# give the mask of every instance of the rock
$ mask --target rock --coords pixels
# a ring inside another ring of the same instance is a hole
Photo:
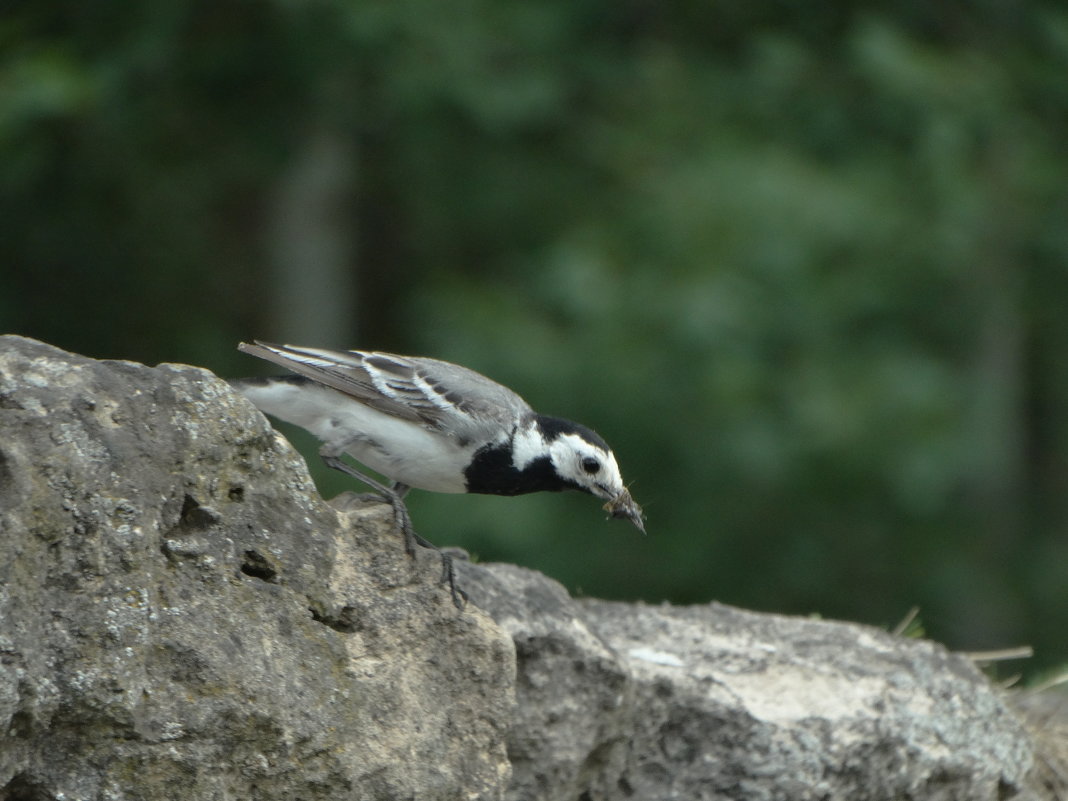
[[[510,776],[504,741],[511,714],[514,663],[511,642],[474,606],[460,614],[439,582],[440,565],[432,553],[408,558],[385,505],[350,502],[334,509],[320,500],[300,458],[253,407],[205,370],[175,365],[147,366],[85,359],[24,338],[0,339],[0,799],[31,801],[50,799],[500,799]]]
[[[659,799],[754,801],[819,799],[961,801],[997,801],[1035,798],[1027,784],[1032,758],[1031,740],[997,693],[969,661],[931,642],[901,638],[867,626],[754,613],[716,604],[692,607],[653,606],[570,599],[561,586],[537,573],[508,565],[461,566],[462,579],[474,603],[490,612],[516,643],[518,672],[516,720],[509,750],[513,768],[512,801]]]
[[[1035,788],[1039,797],[1053,801],[1063,801],[1068,798],[1068,694],[1064,688],[1065,676],[1063,670],[1059,678],[1051,683],[1055,686],[1044,689],[1039,688],[1022,690],[1013,694],[1010,699],[1012,708],[1022,719],[1035,745],[1035,763],[1030,780],[1030,785]]]
[[[300,458],[253,407],[210,373],[193,367],[92,361],[19,337],[0,337],[0,801],[235,799],[443,799],[531,801],[816,800],[1031,801],[1056,784],[1058,772],[1031,773],[1035,746],[1001,696],[967,660],[933,644],[850,624],[758,614],[723,606],[673,607],[571,599],[560,585],[535,572],[508,565],[456,565],[472,601],[462,613],[453,606],[434,553],[407,557],[387,506],[346,494],[328,504],[319,499]]]

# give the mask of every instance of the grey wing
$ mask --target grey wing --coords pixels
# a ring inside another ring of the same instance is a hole
[[[468,368],[448,362],[424,357],[408,357],[407,361],[414,365],[416,375],[421,384],[427,385],[450,406],[477,420],[501,425],[535,415],[527,402],[512,390]],[[384,354],[375,354],[389,358],[399,358]]]
[[[514,392],[474,371],[451,363],[427,358],[402,356],[379,352],[339,351],[257,342],[253,345],[241,343],[238,350],[273,362],[320,382],[384,413],[450,432],[462,438],[479,435],[533,413],[528,404]]]

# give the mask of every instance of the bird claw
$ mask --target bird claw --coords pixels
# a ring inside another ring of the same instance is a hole
[[[405,550],[409,557],[414,557],[419,536],[415,533],[411,518],[406,506],[400,498],[395,495],[385,495],[385,500],[391,505],[394,515],[394,522],[397,528],[403,533]]]
[[[321,456],[327,465],[351,476],[373,488],[392,509],[395,523],[402,533],[406,552],[414,560],[417,546],[437,551],[441,557],[443,568],[441,583],[448,583],[450,592],[454,605],[461,611],[465,606],[469,596],[457,585],[452,557],[447,553],[415,532],[412,522],[401,493],[408,488],[401,486],[401,492],[380,483],[354,469],[331,453],[321,452]]]
[[[457,609],[463,610],[469,598],[468,594],[456,583],[455,568],[452,556],[444,551],[440,551],[443,567],[441,583],[448,583],[453,602]]]
[[[381,495],[393,510],[395,523],[402,533],[404,540],[405,550],[409,557],[415,558],[417,546],[438,552],[442,562],[442,572],[440,583],[448,585],[454,605],[461,610],[465,608],[469,596],[457,584],[452,556],[415,532],[410,515],[402,498],[394,491],[385,488]]]
[[[437,551],[442,561],[442,572],[440,583],[448,585],[454,605],[461,611],[465,606],[469,596],[457,584],[453,559],[452,555],[422,537],[409,528],[413,543],[425,548]],[[409,551],[410,555],[414,556],[414,551]],[[406,533],[406,547],[408,541]]]

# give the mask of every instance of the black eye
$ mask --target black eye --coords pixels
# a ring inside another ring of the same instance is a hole
[[[584,471],[590,474],[593,474],[599,471],[600,467],[600,463],[596,458],[590,457],[585,457],[582,461],[582,467]]]

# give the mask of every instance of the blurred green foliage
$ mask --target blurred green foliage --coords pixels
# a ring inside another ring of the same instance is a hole
[[[432,0],[154,0],[138,5],[10,1],[0,17],[0,327],[94,356],[199,363],[227,375],[260,370],[232,351],[238,339],[272,338],[269,196],[311,131],[327,131],[352,152],[355,168],[341,225],[352,231],[355,321],[350,341],[301,343],[384,348],[460,361],[517,389],[540,410],[585,421],[609,439],[648,517],[649,536],[606,522],[589,497],[466,498],[413,493],[410,506],[425,536],[544,570],[579,592],[610,597],[722,602],[892,625],[917,604],[930,635],[967,649],[1032,643],[1040,666],[1068,659],[1068,291],[1068,10],[1056,2],[767,3]],[[325,495],[350,487],[315,468]]]

